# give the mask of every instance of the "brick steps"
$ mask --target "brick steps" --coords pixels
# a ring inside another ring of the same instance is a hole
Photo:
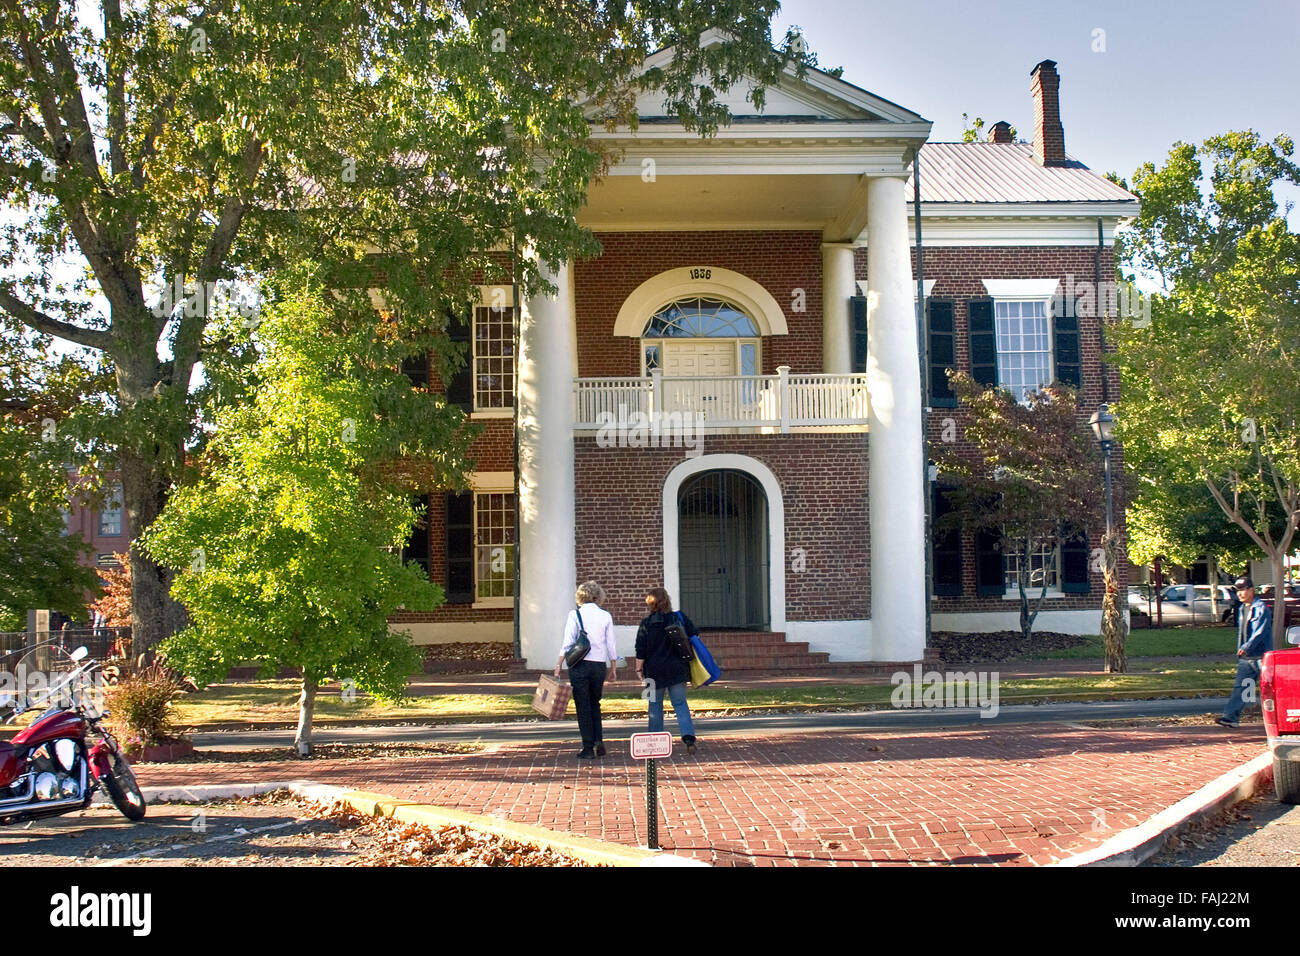
[[[811,651],[807,642],[787,641],[784,632],[726,631],[703,631],[701,637],[723,672],[723,679],[742,680],[751,677],[874,677],[887,678],[901,669],[910,671],[913,662],[832,662],[828,653]],[[938,661],[935,651],[927,651],[926,664]]]

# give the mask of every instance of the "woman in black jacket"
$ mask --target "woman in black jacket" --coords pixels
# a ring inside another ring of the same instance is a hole
[[[683,659],[668,639],[666,628],[671,624],[681,624],[688,636],[698,633],[693,624],[684,614],[674,613],[669,595],[662,587],[648,589],[644,600],[650,613],[640,622],[635,646],[637,674],[649,688],[649,732],[662,732],[664,727],[663,702],[665,690],[672,703],[680,732],[688,753],[695,753],[696,745],[693,723],[686,698],[686,687],[690,678],[689,660]]]

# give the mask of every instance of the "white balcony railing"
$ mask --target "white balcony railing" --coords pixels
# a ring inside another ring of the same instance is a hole
[[[635,427],[634,420],[673,417],[683,424],[692,423],[713,429],[756,428],[763,432],[789,432],[791,428],[866,425],[869,406],[865,374],[793,374],[783,365],[777,375],[718,377],[664,377],[658,370],[646,377],[575,378],[575,429],[594,430],[604,427]]]

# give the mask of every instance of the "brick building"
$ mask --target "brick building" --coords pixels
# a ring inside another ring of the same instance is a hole
[[[784,78],[759,115],[738,91],[730,99],[736,121],[708,141],[683,130],[644,95],[638,133],[595,131],[625,147],[624,159],[591,191],[583,219],[604,246],[599,258],[548,265],[559,294],[515,304],[508,288],[488,288],[461,333],[472,343],[469,368],[447,390],[482,424],[472,493],[430,496],[426,523],[407,548],[448,591],[448,604],[429,614],[402,614],[393,622],[421,642],[511,639],[514,615],[513,547],[520,547],[520,640],[530,667],[552,666],[576,581],[595,578],[607,589],[622,651],[630,654],[645,587],[661,584],[737,664],[918,660],[925,646],[925,497],[934,491],[923,457],[923,421],[932,441],[961,424],[942,371],[953,366],[1017,391],[1063,380],[1081,387],[1080,427],[1100,402],[1117,396],[1117,379],[1103,382],[1097,296],[1060,308],[1114,275],[1112,244],[1115,225],[1138,211],[1136,199],[1065,154],[1054,63],[1044,60],[1030,76],[1037,118],[1034,144],[1012,143],[1006,123],[994,125],[989,143],[927,144],[931,123],[903,107],[819,71]],[[1039,627],[1087,634],[1099,631],[1100,579],[1072,554],[990,555],[968,534],[937,541],[932,609],[935,629],[995,630],[1015,625],[1014,562],[1028,560],[1051,588]],[[923,382],[918,335],[913,169],[918,150],[929,375]],[[512,438],[518,400],[520,526],[516,529]]]

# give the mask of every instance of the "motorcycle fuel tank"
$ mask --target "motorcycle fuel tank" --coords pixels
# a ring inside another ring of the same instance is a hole
[[[11,742],[0,742],[0,788],[9,786],[17,778],[23,767],[23,762],[18,757],[18,752]]]
[[[30,726],[13,737],[12,741],[14,745],[33,748],[47,742],[61,738],[69,737],[78,740],[84,740],[85,732],[85,723],[82,717],[71,711],[54,711],[42,716]]]

